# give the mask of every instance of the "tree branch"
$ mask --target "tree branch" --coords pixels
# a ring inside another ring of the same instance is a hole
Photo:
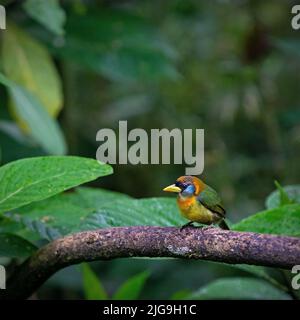
[[[37,289],[52,275],[59,270],[67,266],[85,261],[104,260],[126,257],[166,257],[209,260],[233,264],[249,264],[274,267],[286,269],[291,269],[293,265],[300,264],[300,239],[298,238],[244,232],[226,231],[218,228],[204,229],[189,227],[182,231],[174,227],[134,226],[136,227],[119,227],[102,229],[77,233],[56,240],[43,247],[17,268],[8,281],[6,290],[0,290],[0,299],[22,299],[28,297]]]

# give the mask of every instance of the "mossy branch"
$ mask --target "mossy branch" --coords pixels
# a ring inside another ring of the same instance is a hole
[[[189,227],[182,231],[174,227],[135,226],[131,227],[119,227],[102,229],[77,233],[58,239],[44,246],[17,268],[8,281],[6,290],[0,290],[0,299],[22,299],[27,298],[34,292],[52,275],[59,270],[67,266],[80,263],[85,261],[108,260],[116,258],[135,257],[168,257],[188,259],[200,259],[235,264],[248,264],[290,269],[295,265],[300,263],[300,238],[245,232],[228,231],[217,228],[204,229]]]

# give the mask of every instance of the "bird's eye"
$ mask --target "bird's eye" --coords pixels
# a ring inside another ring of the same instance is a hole
[[[183,190],[188,186],[188,185],[179,181],[177,181],[176,180],[175,185]]]
[[[178,181],[176,181],[175,183],[175,187],[176,186],[180,188],[182,188],[182,183]]]

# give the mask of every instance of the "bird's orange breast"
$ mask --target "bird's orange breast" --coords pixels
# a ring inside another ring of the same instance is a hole
[[[184,198],[182,197],[178,197],[177,200],[178,205],[181,210],[186,211],[184,210],[189,210],[195,203],[196,201],[196,197],[190,197]]]
[[[182,215],[187,219],[191,221],[207,224],[211,224],[216,218],[214,214],[200,203],[198,202],[196,197],[188,197],[184,198],[179,196],[177,199],[177,202],[180,209]]]

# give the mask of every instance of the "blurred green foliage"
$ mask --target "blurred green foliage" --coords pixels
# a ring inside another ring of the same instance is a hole
[[[240,229],[283,234],[299,235],[299,165],[300,152],[299,71],[299,34],[291,28],[291,7],[295,1],[226,1],[168,0],[164,1],[30,0],[23,1],[7,0],[0,3],[6,6],[8,22],[7,30],[0,30],[0,83],[0,131],[1,165],[17,159],[48,154],[72,154],[95,158],[97,143],[95,139],[97,130],[106,127],[117,129],[119,120],[128,120],[129,128],[205,128],[205,170],[202,178],[220,192],[230,220]],[[14,211],[0,228],[1,232],[13,231],[30,240],[49,240],[57,236],[78,230],[78,220],[84,215],[88,218],[83,225],[89,228],[97,226],[150,223],[165,225],[180,223],[173,201],[164,200],[170,216],[162,218],[150,199],[135,200],[125,195],[141,198],[163,196],[161,188],[183,174],[184,166],[174,165],[116,165],[114,175],[93,183],[94,187],[101,187],[122,193],[118,194],[103,190],[80,188],[73,194],[60,194],[52,198],[24,207],[24,216],[16,218]],[[249,270],[239,271],[234,268],[213,263],[169,260],[148,261],[135,259],[94,264],[110,296],[123,281],[147,269],[151,274],[141,295],[147,298],[183,297],[194,291],[203,296],[204,289],[197,290],[210,281],[223,276],[249,276]],[[61,272],[53,278],[41,292],[42,297],[76,298],[82,295],[81,274],[71,268],[70,274]],[[282,204],[283,194],[280,188],[267,199],[267,210],[247,218],[251,214],[263,210],[265,198],[273,189],[275,178],[283,185],[293,185],[284,189],[288,198],[297,204]],[[101,204],[109,214],[104,222],[93,210]],[[46,215],[48,206],[52,208],[57,220],[36,222]],[[22,240],[15,236],[10,242],[15,253]],[[128,208],[133,213],[124,220],[117,213]],[[119,207],[113,207],[109,200],[118,198]],[[276,280],[282,281],[281,274],[271,271]],[[212,289],[218,288],[221,282],[213,282]],[[264,286],[262,291],[265,296],[271,292]],[[282,224],[283,212],[287,212]],[[106,204],[100,201],[108,198]],[[60,215],[61,210],[68,214]]]

